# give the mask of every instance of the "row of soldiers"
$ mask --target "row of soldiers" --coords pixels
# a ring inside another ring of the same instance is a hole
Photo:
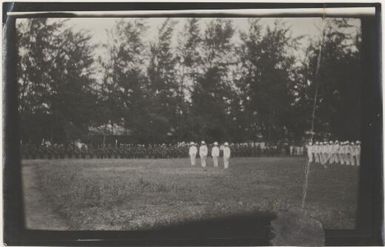
[[[320,142],[310,143],[306,146],[307,150],[308,159],[310,163],[316,163],[324,165],[328,164],[332,165],[333,164],[347,165],[358,166],[360,165],[360,161],[361,145],[360,141],[352,142],[346,141],[342,142],[336,141],[331,141],[327,142]]]
[[[305,148],[304,146],[300,146],[296,145],[297,146],[292,145],[291,144],[289,148],[290,154],[290,156],[303,156],[304,154]]]
[[[100,146],[81,144],[83,145],[69,144],[48,144],[45,141],[44,145],[24,144],[21,145],[22,157],[26,159],[47,158],[59,159],[66,158],[136,158],[181,158],[186,157],[189,147],[189,143],[165,144],[150,144],[146,145],[142,144],[125,144]],[[301,155],[302,152],[289,152],[289,146],[279,145],[265,145],[249,143],[227,143],[232,152],[232,157],[248,157],[271,156]]]
[[[214,142],[212,147],[211,150],[211,156],[213,160],[213,163],[214,167],[218,167],[218,163],[221,151],[222,153],[223,161],[223,165],[226,170],[229,166],[229,162],[231,154],[231,151],[228,142],[226,142],[222,145],[219,148],[218,143],[219,142]],[[206,166],[206,162],[208,155],[208,148],[205,142],[206,141],[201,141],[201,144],[199,148],[199,153],[201,164],[201,165],[204,169]],[[198,149],[197,146],[198,145],[193,142],[190,143],[189,154],[192,167],[193,166],[195,166],[196,162],[196,157],[198,153]]]
[[[67,145],[59,144],[53,144],[49,146],[40,146],[25,144],[23,144],[21,148],[23,158],[29,159],[44,158],[54,159],[71,158],[136,158],[134,159],[145,158],[180,158],[185,157],[188,149],[188,145],[168,145],[164,144],[144,145],[137,144],[133,145],[121,145],[118,147],[113,146],[97,147],[88,146],[84,145],[80,148],[72,144]]]

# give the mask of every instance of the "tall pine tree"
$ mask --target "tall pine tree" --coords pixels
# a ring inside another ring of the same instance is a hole
[[[209,22],[204,33],[203,44],[204,53],[202,55],[203,67],[198,76],[192,95],[192,105],[193,123],[192,130],[195,134],[195,138],[202,138],[211,141],[219,141],[227,139],[230,137],[228,130],[230,114],[229,107],[231,102],[232,86],[228,76],[228,69],[232,59],[233,45],[231,41],[234,33],[234,29],[231,20],[218,18]]]
[[[295,60],[294,56],[289,52],[293,44],[293,40],[289,34],[289,30],[283,23],[276,21],[272,27],[267,26],[264,32],[257,19],[250,19],[248,32],[240,34],[242,42],[240,50],[244,69],[243,74],[244,102],[250,124],[251,134],[255,137],[261,137],[265,140],[274,142],[286,136],[287,132],[290,108],[290,85],[293,81],[292,71]]]
[[[176,80],[176,73],[175,68],[176,60],[171,45],[174,29],[176,22],[171,19],[166,19],[162,24],[158,31],[158,36],[156,41],[150,44],[150,62],[148,67],[149,89],[151,96],[151,101],[149,107],[150,120],[149,121],[149,133],[153,142],[159,143],[168,141],[169,142],[176,140],[176,126],[179,124],[177,120],[178,102],[180,102],[180,82]]]
[[[66,27],[64,22],[44,19],[29,19],[18,22],[18,35],[19,55],[20,59],[18,65],[19,99],[19,108],[21,119],[23,141],[38,143],[44,138],[57,142],[68,142],[86,135],[89,123],[94,115],[92,109],[95,97],[92,87],[94,82],[92,78],[94,61],[92,52],[93,48],[90,44],[90,35],[83,32],[76,32]]]
[[[147,127],[144,123],[148,120],[148,115],[146,109],[148,98],[148,81],[145,73],[146,49],[143,35],[147,28],[143,20],[139,19],[132,19],[126,20],[122,19],[116,23],[114,28],[109,31],[109,37],[110,43],[105,45],[108,56],[102,64],[104,71],[104,75],[99,102],[104,114],[102,114],[100,123],[105,124],[109,123],[113,124],[121,125],[131,132],[132,137],[131,140],[137,142],[142,142],[146,139]]]

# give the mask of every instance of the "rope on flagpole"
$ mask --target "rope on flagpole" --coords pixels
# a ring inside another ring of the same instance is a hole
[[[322,52],[324,40],[325,31],[324,30],[324,17],[322,20],[322,35],[320,43],[319,53],[317,59],[316,69],[315,74],[315,93],[313,101],[312,115],[311,128],[311,142],[313,142],[315,131],[314,133],[315,123],[315,118],[317,102],[318,98],[319,84],[318,80],[319,72],[321,61]]]
[[[318,55],[317,60],[315,75],[315,92],[313,102],[312,114],[311,127],[311,142],[313,142],[315,131],[314,133],[315,123],[316,109],[318,97],[319,85],[320,84],[318,81],[320,67],[322,54],[322,50],[324,42],[325,30],[325,16],[323,16],[322,19],[322,34],[321,38],[319,51]],[[304,209],[307,195],[308,184],[308,180],[310,171],[310,162],[308,159],[305,169],[305,179],[303,189],[303,193],[302,197],[301,208]]]

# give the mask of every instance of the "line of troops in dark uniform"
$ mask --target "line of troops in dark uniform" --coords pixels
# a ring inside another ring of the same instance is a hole
[[[309,143],[306,148],[307,148],[307,153],[308,159],[310,163],[317,163],[323,165],[329,164],[331,165],[335,164],[346,165],[359,166],[360,164],[361,145],[360,141],[352,142],[346,141],[342,142],[336,141],[331,141],[327,142],[321,142]]]
[[[28,159],[42,159],[46,158],[51,159],[76,158],[137,158],[184,158],[188,153],[189,147],[189,143],[167,144],[154,144],[150,145],[132,144],[106,145],[105,147],[101,147],[83,144],[70,144],[66,145],[60,144],[51,144],[50,142],[46,142],[41,145],[25,144],[21,145],[21,153],[23,158]],[[299,152],[292,152],[290,146],[286,145],[266,145],[263,143],[228,143],[232,153],[232,157],[246,157],[275,156],[303,155],[303,151]],[[298,147],[298,150],[304,150],[302,149]],[[211,148],[213,144],[208,147]]]
[[[131,158],[135,159],[144,158],[181,158],[186,156],[186,150],[188,150],[188,146],[168,145],[135,145],[131,144],[121,145],[118,147],[111,145],[103,147],[89,147],[86,145],[79,147],[75,145],[63,145],[61,144],[55,145],[48,146],[22,145],[22,154],[23,158],[31,159],[42,158],[56,159],[69,158],[97,158],[101,159],[112,158]]]

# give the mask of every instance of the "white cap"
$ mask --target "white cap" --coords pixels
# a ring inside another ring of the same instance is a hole
[[[194,145],[195,143],[194,142],[190,142],[190,145]]]
[[[205,143],[205,141],[201,141],[201,144],[204,145]]]
[[[229,145],[228,142],[225,142],[224,145],[227,146]]]
[[[214,142],[214,145],[218,145],[218,142]]]

